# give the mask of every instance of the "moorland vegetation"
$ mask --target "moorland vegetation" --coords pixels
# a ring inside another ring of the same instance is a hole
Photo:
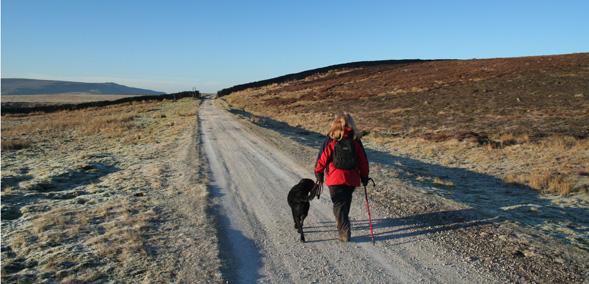
[[[358,125],[365,133],[364,138],[387,146],[392,152],[412,158],[423,159],[446,166],[467,168],[503,179],[506,183],[534,188],[542,192],[564,195],[587,192],[589,188],[589,83],[589,53],[563,55],[473,60],[383,61],[378,64],[339,65],[298,76],[284,76],[279,80],[268,80],[266,85],[259,83],[252,87],[232,88],[220,91],[219,95],[232,106],[247,111],[263,119],[270,119],[322,134],[335,113],[346,112],[353,114]]]
[[[186,98],[179,100],[143,100],[76,109],[68,109],[46,112],[2,113],[2,283],[102,283],[106,281],[168,283],[176,274],[165,270],[178,267],[175,263],[184,260],[176,255],[159,253],[185,243],[176,244],[165,232],[179,233],[166,226],[176,226],[173,214],[167,215],[169,206],[162,204],[177,197],[182,182],[169,180],[181,174],[168,168],[174,167],[177,141],[180,134],[195,128],[198,100]],[[216,263],[216,247],[197,233],[191,236],[199,240],[204,256],[210,256],[208,261],[201,261],[199,265],[210,262]],[[190,192],[203,195],[198,199],[206,204],[206,187],[191,179]],[[210,222],[203,217],[202,223],[197,224],[199,231],[210,235]],[[205,216],[206,207],[197,202],[190,214]],[[199,167],[185,168],[179,169],[199,172]]]

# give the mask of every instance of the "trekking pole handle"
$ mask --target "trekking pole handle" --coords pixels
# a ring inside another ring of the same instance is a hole
[[[376,187],[375,181],[371,178],[368,178],[369,181],[372,181],[374,187]]]

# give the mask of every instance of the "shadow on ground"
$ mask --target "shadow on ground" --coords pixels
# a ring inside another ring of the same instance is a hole
[[[537,191],[524,185],[518,185],[508,184],[503,180],[496,177],[462,168],[455,168],[429,163],[414,159],[395,155],[365,147],[369,161],[393,170],[399,174],[396,178],[428,192],[466,205],[473,208],[469,215],[483,214],[481,218],[468,221],[469,226],[487,222],[491,218],[508,220],[524,226],[532,227],[568,243],[572,243],[585,248],[589,248],[589,212],[588,208],[569,206],[565,204],[557,205]],[[262,127],[277,131],[292,140],[312,148],[319,149],[324,139],[324,135],[316,133],[265,117],[260,118],[242,110],[230,108],[229,111],[253,122]],[[449,212],[440,212],[413,216],[390,222],[396,223],[403,222],[421,222],[424,228],[435,224],[440,217],[448,216]],[[418,180],[420,176],[437,177],[453,182],[454,186],[446,186]],[[394,238],[404,234],[396,231],[385,234],[382,238]],[[450,230],[462,225],[455,225],[444,228],[436,228],[432,230]],[[431,231],[419,230],[411,234]],[[379,184],[378,187],[389,187],[385,184]],[[463,214],[468,212],[453,212],[458,213]],[[378,222],[383,224],[384,220]]]
[[[375,242],[391,240],[405,241],[406,238],[432,234],[464,228],[480,226],[497,222],[497,218],[483,218],[472,209],[464,209],[414,215],[400,218],[381,218],[372,220],[372,226]],[[370,224],[368,220],[351,221],[352,227],[352,241],[356,243],[371,242],[373,237],[370,234]],[[336,239],[336,230],[334,221],[319,222],[319,225],[307,227],[305,231],[310,237],[314,233],[333,231],[333,238],[321,240],[313,240],[308,242],[318,242],[331,241]]]
[[[97,162],[93,162],[75,169],[70,169],[60,174],[53,176],[46,180],[41,180],[35,181],[34,177],[27,171],[23,171],[21,176],[16,177],[2,178],[2,185],[3,189],[9,186],[15,188],[9,193],[2,192],[2,221],[19,219],[22,215],[21,208],[30,204],[35,204],[44,199],[65,200],[88,194],[88,192],[81,190],[76,190],[77,188],[100,182],[102,177],[121,170],[107,163]]]
[[[218,203],[210,209],[217,219],[218,227],[218,235],[221,257],[223,261],[222,274],[223,272],[223,279],[225,283],[255,283],[259,281],[261,276],[258,272],[262,267],[262,256],[258,250],[254,241],[248,238],[238,230],[232,229],[232,225],[230,219],[223,212],[226,210]],[[224,196],[219,187],[214,185],[209,184],[209,189],[212,197],[218,200]]]

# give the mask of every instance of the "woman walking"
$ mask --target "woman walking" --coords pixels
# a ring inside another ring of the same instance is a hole
[[[318,181],[323,182],[325,176],[325,183],[328,187],[330,192],[330,196],[333,203],[333,211],[336,221],[336,227],[338,231],[338,239],[343,242],[349,242],[351,235],[351,226],[349,220],[349,214],[353,193],[355,188],[368,183],[369,171],[368,163],[365,151],[360,139],[360,135],[351,116],[347,113],[337,114],[334,120],[323,144],[319,152],[316,163],[315,174]]]

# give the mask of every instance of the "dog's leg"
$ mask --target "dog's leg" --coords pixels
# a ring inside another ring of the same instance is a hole
[[[294,208],[292,208],[293,217],[295,225],[294,226],[295,230],[296,228],[297,230],[300,235],[300,240],[301,242],[305,242],[303,231],[303,225],[302,220],[304,220],[304,217],[299,214],[298,210],[297,210]]]
[[[299,230],[299,219],[298,215],[299,216],[298,212],[295,208],[291,208],[292,210],[292,214],[294,222],[294,228],[298,230]]]
[[[304,233],[303,231],[303,227],[305,216],[303,215],[301,215],[299,220],[299,224],[300,242],[304,243],[305,241]]]
[[[299,222],[301,229],[302,229],[304,225],[304,221],[306,217],[305,215],[301,215],[300,218]]]
[[[298,222],[297,218],[295,216],[294,218],[294,229],[298,229],[297,230],[299,229]]]
[[[298,222],[295,225],[295,229],[296,227],[299,234],[300,234],[300,242],[303,242],[304,244],[305,240],[303,230],[303,225],[302,218],[296,221]]]

